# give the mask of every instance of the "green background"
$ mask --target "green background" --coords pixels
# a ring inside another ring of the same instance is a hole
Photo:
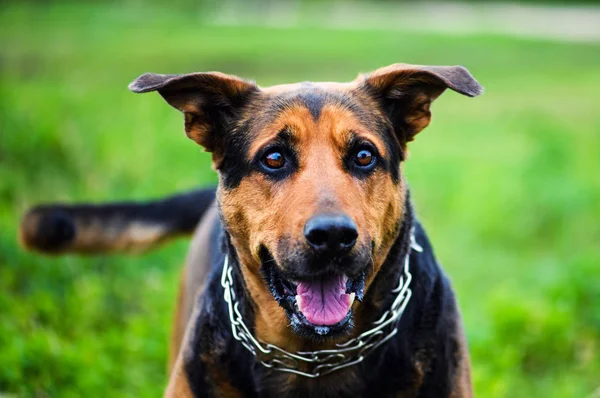
[[[465,65],[487,89],[484,95],[473,100],[448,91],[433,104],[433,123],[414,142],[405,168],[419,215],[456,290],[466,325],[478,397],[587,397],[600,386],[600,73],[600,45],[550,42],[485,35],[459,36],[378,30],[327,29],[311,27],[276,28],[211,26],[197,13],[132,2],[98,5],[25,3],[0,7],[0,385],[0,395],[33,396],[159,396],[166,382],[166,352],[179,272],[188,246],[183,240],[145,255],[47,258],[23,252],[15,241],[19,217],[29,206],[46,201],[104,201],[154,198],[217,181],[206,154],[183,134],[182,117],[157,95],[136,96],[126,89],[128,83],[143,72],[177,73],[216,70],[248,77],[263,85],[309,80],[351,81],[357,74],[393,63]]]

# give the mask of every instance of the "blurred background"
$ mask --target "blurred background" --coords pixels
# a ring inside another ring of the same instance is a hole
[[[165,386],[167,345],[179,274],[188,244],[183,240],[148,254],[137,256],[66,257],[48,258],[25,253],[16,242],[18,219],[29,206],[42,202],[138,200],[158,197],[216,182],[207,154],[184,136],[181,115],[156,95],[134,96],[126,85],[143,72],[179,73],[216,70],[255,79],[261,86],[307,80],[351,81],[357,74],[396,62],[466,66],[487,90],[475,100],[447,92],[433,104],[433,123],[411,144],[411,157],[405,166],[416,207],[459,297],[472,356],[475,391],[481,397],[600,397],[600,7],[591,2],[568,6],[538,1],[522,3],[438,3],[283,1],[260,2],[156,1],[133,0],[120,2],[2,2],[0,13],[0,396],[28,397],[81,396],[159,396]]]

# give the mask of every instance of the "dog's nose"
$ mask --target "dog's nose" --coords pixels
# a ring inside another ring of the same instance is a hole
[[[304,234],[310,246],[318,252],[332,256],[344,254],[350,251],[355,245],[358,234],[357,228],[353,220],[346,215],[340,214],[321,214],[312,217],[306,224],[304,230]]]

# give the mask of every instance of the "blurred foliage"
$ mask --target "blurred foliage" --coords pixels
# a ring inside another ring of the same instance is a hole
[[[434,123],[411,145],[411,157],[405,167],[418,211],[458,294],[470,344],[476,392],[483,397],[585,397],[600,386],[600,248],[600,115],[597,108],[600,85],[600,46],[477,36],[458,38],[403,32],[332,30],[309,28],[277,29],[208,26],[198,14],[153,7],[132,1],[121,4],[5,4],[0,10],[0,312],[0,391],[21,396],[157,396],[164,386],[168,335],[179,273],[188,242],[179,242],[150,254],[134,257],[113,256],[44,258],[23,252],[16,243],[18,219],[28,206],[45,201],[102,201],[156,197],[217,181],[209,166],[209,156],[183,136],[181,116],[156,95],[134,96],[125,87],[136,76],[147,71],[170,73],[217,70],[253,78],[263,85],[306,80],[350,80],[358,73],[396,62],[423,64],[464,64],[486,87],[485,95],[473,100],[448,92],[433,105]]]

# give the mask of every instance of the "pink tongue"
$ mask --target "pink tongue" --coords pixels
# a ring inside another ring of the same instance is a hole
[[[347,277],[343,275],[323,278],[308,282],[300,282],[297,286],[297,295],[296,297],[299,309],[309,322],[315,325],[332,325],[341,321],[347,314],[351,305],[350,295],[346,293],[346,287]]]

